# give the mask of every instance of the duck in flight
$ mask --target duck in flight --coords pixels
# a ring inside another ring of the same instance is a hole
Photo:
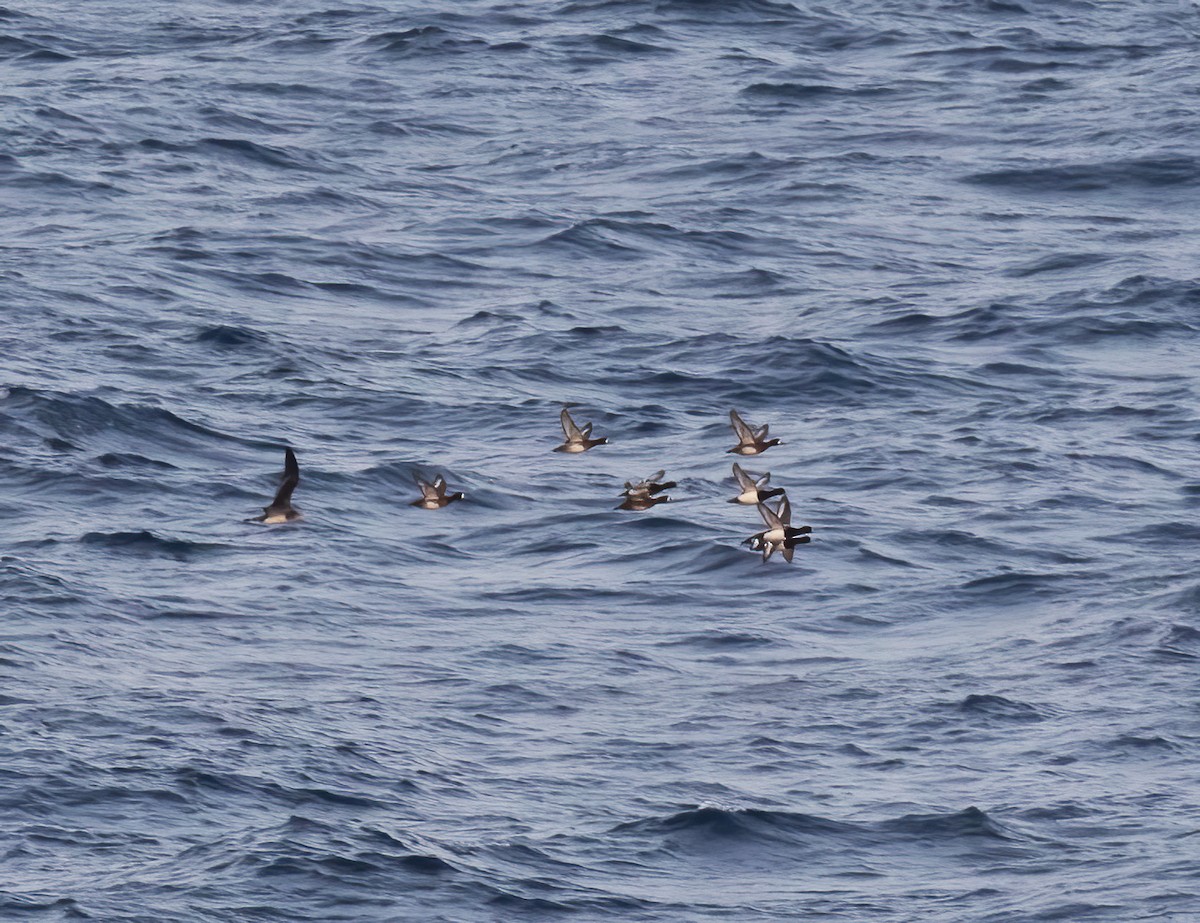
[[[607,437],[591,438],[593,423],[588,423],[581,429],[574,422],[567,409],[563,408],[560,417],[565,439],[564,443],[556,447],[554,451],[574,454],[583,452],[595,446],[607,443]]]
[[[772,497],[781,495],[785,493],[784,488],[767,488],[771,476],[769,472],[755,478],[748,473],[735,462],[732,467],[733,473],[739,487],[739,492],[737,496],[729,500],[730,503],[753,504],[760,503]]]
[[[659,470],[648,478],[636,483],[629,481],[625,482],[625,495],[638,494],[644,494],[652,496],[678,485],[673,481],[662,481],[666,471]]]
[[[676,481],[662,481],[665,472],[660,470],[649,477],[637,483],[629,481],[625,482],[624,500],[616,509],[643,511],[657,504],[671,501],[669,497],[661,494],[665,491],[676,486]]]
[[[736,410],[730,410],[730,417],[731,425],[739,440],[738,445],[728,450],[728,453],[750,456],[760,454],[770,447],[780,444],[779,438],[767,439],[770,424],[766,424],[756,429],[750,427],[740,416]]]
[[[263,508],[263,514],[250,520],[267,524],[283,523],[300,519],[303,514],[291,504],[291,496],[299,481],[299,469],[297,459],[291,447],[285,449],[285,465],[280,485],[271,504]]]
[[[409,504],[424,509],[439,509],[455,501],[464,499],[464,492],[458,492],[447,494],[447,483],[442,475],[438,474],[431,483],[415,477],[416,483],[423,496]]]
[[[812,530],[811,526],[792,527],[790,523],[791,519],[791,511],[789,499],[785,495],[777,507],[773,509],[765,503],[758,503],[758,510],[767,528],[745,540],[742,544],[748,544],[752,549],[762,551],[762,561],[767,561],[777,548],[781,550],[781,554],[788,563],[792,563],[795,545],[811,542],[810,534]]]

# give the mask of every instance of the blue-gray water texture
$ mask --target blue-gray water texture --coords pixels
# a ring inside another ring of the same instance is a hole
[[[38,921],[835,921],[953,923],[1200,921],[1200,359],[1198,6],[1172,0],[644,0],[357,2],[18,0],[0,11],[0,608],[0,919]],[[772,475],[815,540],[767,563],[740,542],[763,528],[753,506],[732,505],[730,408],[784,441],[745,467]],[[286,445],[300,457],[299,525],[248,524],[277,487]],[[641,513],[614,510],[623,484],[664,468],[673,501]],[[583,455],[554,454],[564,404],[610,442]],[[415,509],[413,477],[441,474],[468,498],[439,511]]]

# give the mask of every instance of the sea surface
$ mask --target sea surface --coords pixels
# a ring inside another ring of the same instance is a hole
[[[0,36],[0,920],[136,923],[819,920],[873,923],[1200,921],[1200,5],[1170,0],[604,0],[428,3],[2,0]],[[753,507],[733,505],[731,408],[783,442],[744,466],[784,487],[813,542],[765,563],[741,542],[763,527]],[[300,458],[299,524],[250,523],[278,486],[285,445]],[[642,513],[615,511],[623,484],[661,469],[676,482],[671,502]],[[582,455],[555,454],[563,405],[610,442]],[[434,512],[413,508],[414,478],[442,474],[467,500]]]

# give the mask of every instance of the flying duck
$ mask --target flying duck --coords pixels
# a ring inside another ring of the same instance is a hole
[[[649,509],[653,506],[662,503],[669,502],[671,498],[665,495],[659,496],[652,496],[648,494],[627,494],[622,503],[615,509],[638,511],[644,511]]]
[[[574,454],[583,452],[595,446],[607,443],[607,437],[591,438],[592,424],[588,423],[581,430],[573,421],[567,409],[563,408],[560,417],[565,439],[564,443],[554,449],[554,451]]]
[[[664,491],[676,486],[676,481],[661,481],[665,472],[660,470],[648,478],[636,483],[629,481],[625,482],[624,500],[616,509],[643,511],[659,503],[669,502],[670,498],[664,495],[658,496]]]
[[[439,509],[455,501],[464,499],[464,492],[446,493],[447,485],[443,476],[438,474],[431,484],[419,478],[414,479],[423,496],[409,504],[424,509]]]
[[[785,495],[775,510],[764,503],[759,503],[757,507],[767,529],[752,536],[743,542],[755,550],[761,550],[763,562],[768,560],[776,549],[780,549],[783,557],[789,563],[793,561],[794,546],[810,542],[811,526],[803,526],[794,528],[790,526],[791,514],[790,502]]]
[[[781,495],[785,493],[784,488],[766,488],[771,476],[769,472],[755,478],[750,475],[735,462],[733,466],[733,474],[739,486],[739,492],[737,496],[729,500],[730,503],[753,504],[760,503],[772,497]]]
[[[736,410],[730,410],[730,417],[731,425],[739,440],[739,444],[733,448],[728,450],[728,453],[750,456],[760,454],[770,447],[780,444],[779,438],[767,439],[770,424],[765,424],[757,429],[753,429],[745,423]]]
[[[261,516],[255,517],[251,521],[261,522],[265,524],[275,524],[288,522],[301,518],[302,513],[291,505],[291,496],[299,481],[299,466],[293,450],[289,447],[285,449],[285,466],[280,485],[271,504],[263,508],[264,512]]]
[[[659,480],[665,476],[665,471],[659,470],[647,478],[639,482],[626,481],[624,485],[625,489],[624,495],[642,494],[652,496],[678,485],[673,481],[664,482]]]

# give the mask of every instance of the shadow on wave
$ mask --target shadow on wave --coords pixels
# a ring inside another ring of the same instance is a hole
[[[4,406],[14,417],[23,418],[38,431],[52,431],[63,451],[80,448],[79,443],[91,436],[118,434],[131,437],[140,445],[187,447],[194,445],[197,437],[261,449],[276,448],[276,443],[230,435],[187,420],[168,410],[142,404],[112,404],[101,398],[15,386],[10,388]]]
[[[1076,193],[1106,190],[1136,190],[1194,186],[1200,183],[1200,157],[1180,155],[1172,157],[1150,157],[1121,159],[1097,162],[1009,168],[970,174],[964,177],[962,181],[972,184],[1023,193]]]
[[[712,806],[696,806],[668,816],[643,819],[616,825],[611,833],[668,839],[677,844],[687,842],[701,846],[743,841],[749,843],[788,843],[799,845],[812,841],[848,840],[865,845],[889,845],[901,840],[924,842],[933,844],[980,839],[1010,841],[1020,838],[975,806],[949,813],[911,814],[875,822],[845,822],[805,813],[749,808],[735,809]]]
[[[825,98],[860,98],[871,99],[897,92],[896,87],[874,86],[844,87],[826,83],[773,82],[757,82],[747,86],[741,91],[742,95],[755,99],[774,102],[778,105],[805,104]]]
[[[175,871],[183,881],[230,882],[231,878],[240,882],[247,873],[259,881],[255,888],[269,894],[277,887],[285,893],[297,877],[357,904],[393,905],[393,898],[378,892],[382,881],[394,888],[422,887],[429,880],[457,871],[436,846],[415,840],[410,843],[375,828],[327,824],[295,813],[279,825],[242,831],[235,836],[226,836],[185,849],[170,863],[181,866]]]
[[[582,65],[617,63],[630,58],[635,59],[653,55],[668,55],[673,53],[673,49],[644,39],[653,37],[660,41],[667,35],[659,28],[646,25],[635,25],[628,28],[605,33],[585,33],[554,38],[551,44],[570,53],[566,61],[571,64]]]
[[[769,255],[769,245],[774,244],[774,240],[734,230],[688,230],[663,222],[620,220],[614,218],[599,217],[581,220],[526,246],[537,249],[550,249],[578,255],[626,260],[647,259],[660,252],[669,249],[706,256],[725,256],[761,250],[764,256]]]
[[[644,355],[650,368],[713,369],[713,374],[703,375],[674,371],[647,373],[642,367],[617,382],[624,388],[652,386],[657,397],[686,388],[715,399],[735,405],[761,402],[763,369],[771,369],[772,387],[782,393],[804,393],[808,402],[877,400],[886,395],[908,397],[925,392],[943,397],[953,394],[976,395],[993,387],[969,377],[934,370],[927,362],[874,354],[859,347],[800,337],[774,336],[751,340],[728,334],[707,334],[663,343],[652,343],[624,350],[631,359]]]
[[[218,351],[246,351],[257,352],[269,345],[270,339],[265,333],[246,327],[234,325],[218,324],[203,327],[194,335],[194,341]]]
[[[361,40],[360,45],[370,51],[372,55],[399,59],[418,58],[435,58],[471,54],[489,50],[494,47],[481,38],[454,34],[436,25],[427,25],[400,31],[390,31],[377,34]],[[517,50],[501,46],[500,50]]]
[[[138,146],[147,151],[166,153],[200,161],[218,160],[238,162],[250,166],[266,167],[276,170],[315,172],[336,172],[343,173],[348,169],[344,163],[335,168],[313,153],[295,149],[286,149],[257,143],[241,138],[227,138],[209,137],[195,142],[183,144],[155,139],[143,139]],[[350,172],[357,172],[356,168],[351,167]]]
[[[624,10],[641,17],[652,16],[680,22],[698,22],[708,26],[714,23],[741,24],[763,27],[776,25],[783,21],[812,20],[816,18],[805,12],[795,4],[778,0],[657,0],[648,5],[638,0],[575,0],[555,9],[555,16],[569,16],[594,12],[614,12]]]
[[[103,532],[88,532],[79,539],[80,544],[143,556],[166,557],[181,561],[233,549],[233,545],[222,543],[196,542],[182,539],[161,537],[147,530],[135,531]]]

